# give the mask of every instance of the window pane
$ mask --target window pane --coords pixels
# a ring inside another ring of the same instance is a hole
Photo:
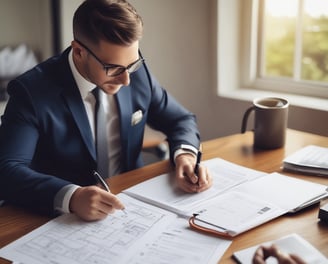
[[[304,3],[303,34],[302,64],[302,71],[301,75],[303,80],[320,81],[328,81],[328,0],[305,0]]]
[[[264,25],[263,37],[264,51],[264,70],[263,74],[266,76],[287,77],[293,77],[295,41],[296,20],[297,10],[297,0],[265,0]]]

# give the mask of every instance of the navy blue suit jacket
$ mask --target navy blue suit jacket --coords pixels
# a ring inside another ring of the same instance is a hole
[[[93,184],[92,172],[96,167],[96,154],[91,131],[87,116],[79,90],[72,75],[68,61],[69,48],[63,54],[51,58],[10,82],[8,86],[8,92],[10,96],[2,121],[0,129],[0,200],[4,198],[7,202],[48,213],[53,213],[53,201],[56,194],[63,186],[73,183],[83,186]],[[196,123],[195,116],[184,108],[162,88],[152,76],[145,65],[136,72],[130,75],[130,86],[122,87],[115,97],[117,102],[120,121],[121,151],[121,166],[124,172],[142,166],[141,152],[144,130],[146,122],[152,127],[165,133],[169,142],[171,157],[173,152],[182,144],[189,144],[198,147],[199,143],[199,135]],[[131,125],[131,115],[138,110],[143,110],[143,119],[136,125]]]

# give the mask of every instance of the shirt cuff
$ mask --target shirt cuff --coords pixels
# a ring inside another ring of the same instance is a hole
[[[70,200],[73,194],[80,186],[73,184],[69,184],[60,189],[57,193],[54,200],[54,207],[55,211],[62,213],[70,213],[69,206]]]
[[[198,150],[193,146],[192,145],[188,145],[182,144],[179,149],[177,149],[174,153],[174,162],[176,158],[176,157],[182,154],[187,154],[187,153],[191,154],[195,156],[197,156]]]

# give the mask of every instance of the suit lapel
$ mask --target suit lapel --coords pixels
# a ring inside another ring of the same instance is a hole
[[[73,84],[75,88],[75,89],[70,88],[64,91],[64,99],[66,100],[68,108],[69,108],[71,112],[77,126],[80,132],[81,136],[89,151],[94,160],[96,160],[96,152],[93,138],[90,126],[83,102],[81,96],[75,83]]]
[[[77,126],[80,132],[80,134],[92,158],[96,161],[96,152],[93,138],[86,111],[78,88],[72,74],[71,70],[69,66],[68,57],[71,47],[65,50],[60,58],[61,62],[61,66],[58,70],[58,74],[63,78],[55,79],[59,81],[59,86],[63,88],[62,93],[63,98],[71,112]]]
[[[121,163],[123,164],[126,163],[129,168],[130,161],[129,148],[129,130],[131,123],[132,106],[131,103],[131,91],[130,86],[125,86],[127,87],[122,87],[116,96],[117,100],[118,109],[120,117],[120,126],[121,134],[120,132],[121,142],[122,158],[125,162]]]

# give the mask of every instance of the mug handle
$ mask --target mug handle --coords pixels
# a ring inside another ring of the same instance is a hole
[[[249,116],[252,111],[256,109],[255,108],[253,105],[252,107],[248,108],[244,114],[242,121],[241,133],[245,133],[246,132],[247,122]]]

